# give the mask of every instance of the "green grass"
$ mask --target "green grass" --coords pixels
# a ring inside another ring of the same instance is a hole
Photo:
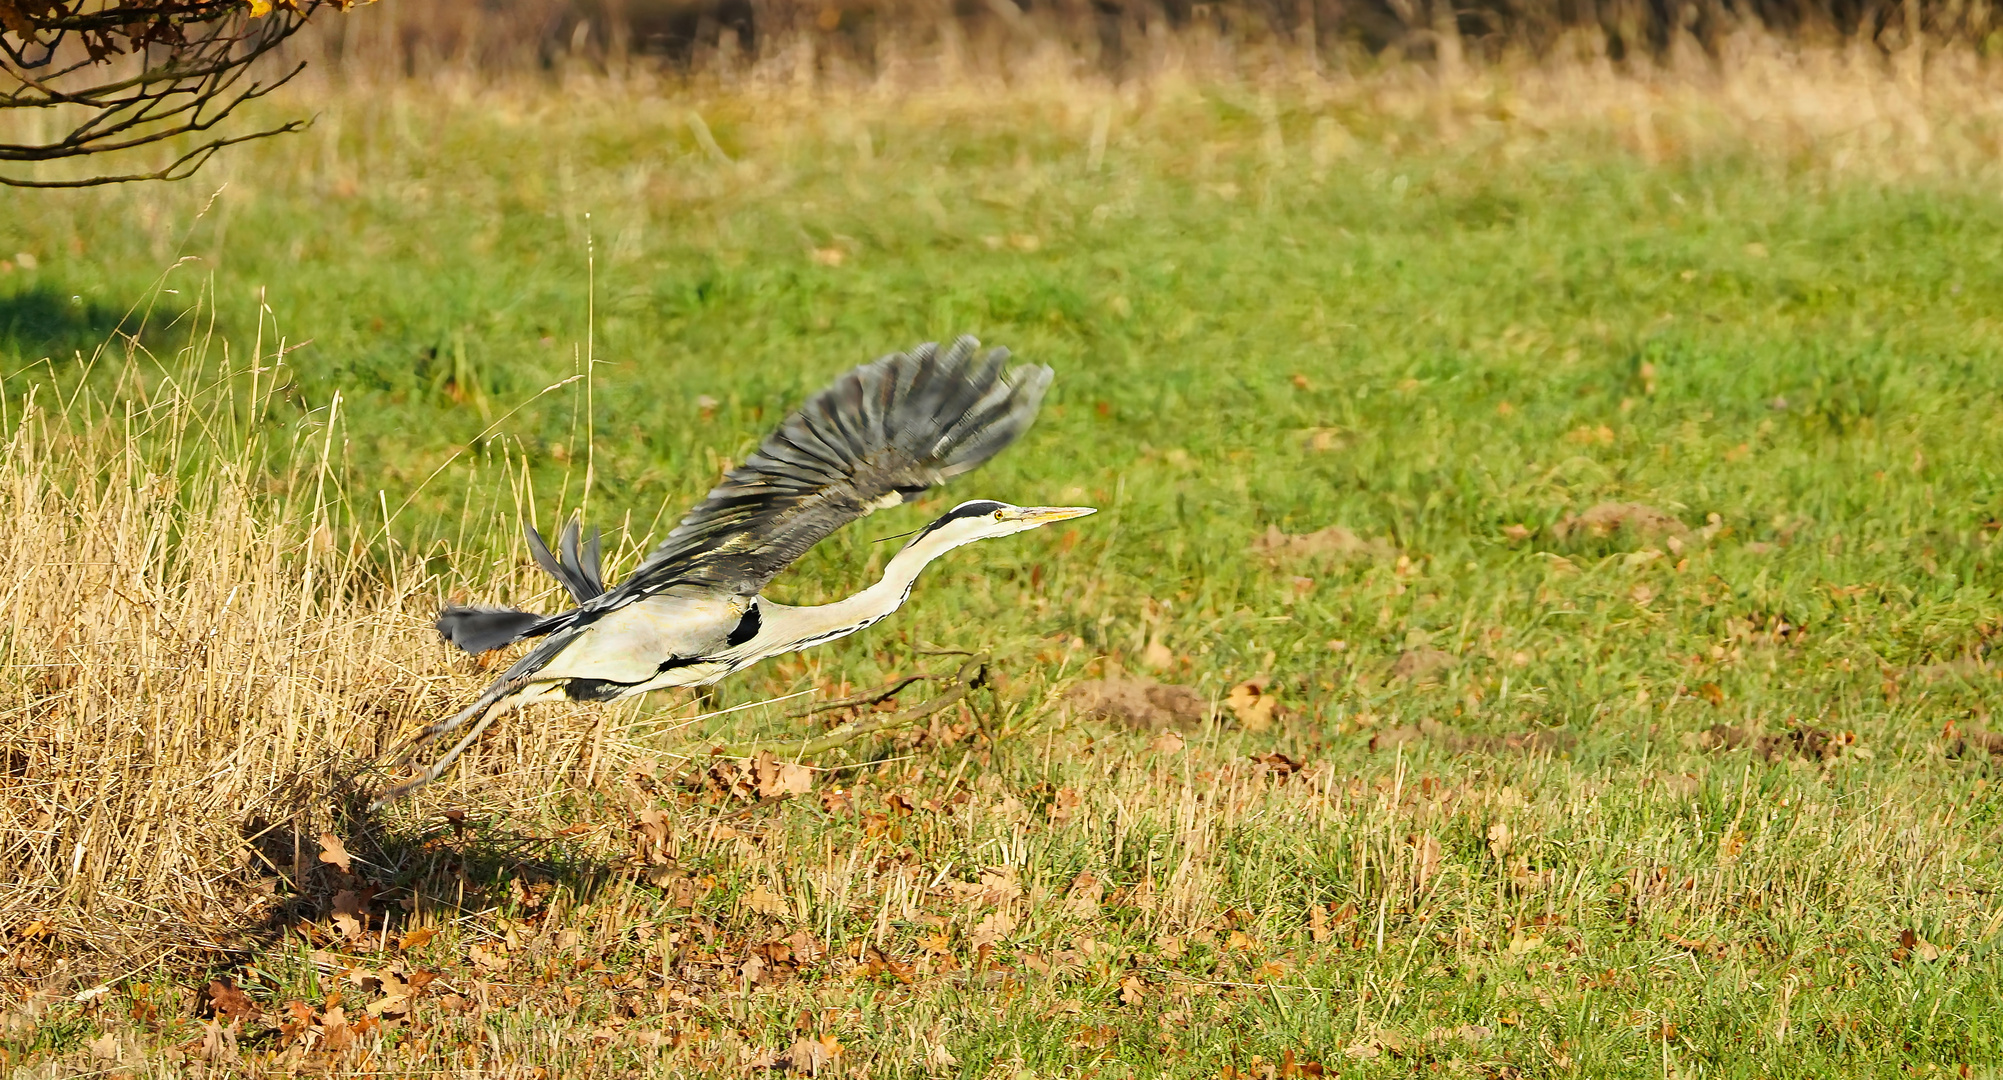
[[[37,382],[114,384],[109,362],[80,359],[137,305],[154,312],[140,340],[165,353],[192,329],[174,316],[198,292],[214,295],[218,338],[301,340],[267,424],[275,446],[318,446],[336,392],[348,498],[363,527],[396,509],[391,535],[476,584],[502,547],[503,454],[523,459],[545,521],[583,500],[583,384],[534,395],[578,371],[590,322],[595,473],[589,513],[632,545],[658,533],[781,414],[836,372],[887,350],[968,331],[1059,371],[1044,417],[1025,442],[939,498],[848,530],[782,580],[786,599],[818,600],[855,589],[886,552],[870,543],[965,497],[1103,506],[1078,528],[981,545],[931,570],[894,623],[724,689],[728,701],[912,668],[912,643],[994,649],[1006,682],[984,706],[994,737],[882,744],[846,815],[796,801],[751,816],[753,843],[709,827],[731,796],[667,783],[659,796],[581,791],[550,820],[598,827],[524,864],[511,816],[401,856],[381,883],[436,895],[448,864],[516,925],[470,915],[409,956],[461,989],[490,976],[484,1011],[444,1014],[431,997],[378,1051],[380,1068],[543,1065],[554,1075],[727,1071],[804,1033],[839,1038],[854,1075],[1260,1075],[1290,1054],[1346,1075],[1946,1075],[2003,1059],[1997,801],[1984,761],[1949,756],[1944,726],[1981,727],[2000,697],[1987,650],[2003,627],[1996,560],[2003,463],[2003,212],[1984,173],[1888,181],[1731,139],[1651,165],[1596,129],[1550,135],[1503,123],[1452,140],[1364,108],[1215,90],[1135,106],[1024,96],[895,105],[723,97],[700,105],[728,164],[701,148],[680,100],[340,95],[309,135],[243,150],[188,186],[13,196],[0,215],[0,251],[30,251],[40,267],[0,276],[0,349],[14,400]],[[1174,679],[1214,694],[1261,673],[1291,715],[1277,731],[1208,727],[1179,752],[1102,721],[1006,721],[1058,680],[1110,664],[1135,669],[1158,639]],[[676,868],[714,886],[693,901],[604,867],[642,803],[674,811]],[[334,989],[293,934],[234,975],[271,1009]],[[1272,563],[1249,548],[1271,526],[1296,535],[1336,524],[1387,543],[1387,556]],[[1855,733],[1830,758],[1703,748],[1715,725]],[[726,978],[752,945],[805,929],[833,953],[773,987]],[[124,1003],[81,1016],[68,1006],[5,1045],[30,1060],[130,1026]],[[1678,539],[1553,528],[1608,501],[1660,507],[1692,530]],[[984,960],[970,944],[987,908],[949,890],[993,865],[1012,868],[1011,926]],[[1434,724],[1466,738],[1558,730],[1560,751],[1461,750]],[[1394,661],[1424,646],[1457,658],[1432,679],[1392,678]],[[501,974],[466,966],[468,942],[518,937]],[[1309,762],[1302,777],[1276,781],[1246,759],[1276,749]],[[1065,904],[1082,872],[1104,885],[1101,906]],[[783,913],[741,906],[756,884],[786,899]],[[193,1033],[183,999],[154,1045]],[[864,943],[917,973],[870,972]],[[1339,913],[1322,941],[1309,928],[1313,906]],[[635,1035],[702,1032],[677,1050]],[[955,971],[920,946],[943,932]]]

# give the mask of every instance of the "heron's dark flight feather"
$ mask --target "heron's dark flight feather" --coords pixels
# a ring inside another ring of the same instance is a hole
[[[510,644],[528,635],[545,621],[545,616],[532,612],[503,608],[450,606],[441,610],[435,624],[441,635],[449,642],[471,653],[481,653]]]
[[[964,337],[945,350],[929,344],[853,369],[785,420],[744,464],[732,470],[606,600],[649,595],[679,586],[750,595],[821,540],[845,524],[979,466],[1021,435],[1031,425],[1052,376],[1049,367],[1029,366],[1005,371],[1006,349],[977,354],[978,342]]]
[[[595,526],[580,548],[581,523],[574,519],[560,533],[559,543],[562,559],[554,555],[538,531],[524,520],[523,527],[530,554],[541,567],[560,582],[580,605],[605,592],[600,563],[600,532]]]

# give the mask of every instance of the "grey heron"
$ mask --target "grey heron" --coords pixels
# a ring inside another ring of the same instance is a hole
[[[888,562],[879,581],[842,601],[816,606],[785,606],[759,595],[772,578],[835,530],[878,509],[896,505],[988,461],[1030,427],[1053,374],[1046,365],[1005,369],[1007,350],[978,353],[978,341],[963,337],[945,351],[930,343],[852,369],[793,413],[687,515],[626,579],[608,589],[602,580],[597,532],[584,542],[574,521],[560,536],[556,554],[531,527],[527,531],[531,555],[569,591],[577,606],[553,616],[506,608],[447,606],[438,615],[437,630],[450,643],[477,654],[530,638],[543,638],[465,709],[419,732],[399,760],[471,722],[471,728],[433,764],[378,797],[372,810],[434,780],[496,720],[524,704],[552,700],[613,701],[664,688],[708,685],[763,659],[831,641],[871,626],[902,606],[923,567],[956,547],[1094,513],[1091,507],[1024,507],[991,500],[963,502],[923,528]]]

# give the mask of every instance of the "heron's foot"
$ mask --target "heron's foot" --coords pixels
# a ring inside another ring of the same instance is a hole
[[[434,781],[444,770],[435,765],[420,771],[415,777],[385,791],[367,806],[367,811],[372,812],[399,800]]]
[[[480,718],[459,741],[430,766],[422,770],[413,778],[386,791],[369,805],[368,810],[372,812],[400,799],[437,779],[476,741],[493,722],[515,709],[520,700],[512,695],[493,700],[482,701],[447,720],[426,728],[403,754],[398,763],[399,767],[418,749],[459,726],[478,712]]]

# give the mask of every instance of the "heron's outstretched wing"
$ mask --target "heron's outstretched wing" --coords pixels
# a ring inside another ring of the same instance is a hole
[[[782,423],[744,464],[732,470],[615,591],[618,601],[682,585],[750,595],[834,530],[879,508],[890,506],[984,463],[1030,427],[1053,374],[1047,366],[1027,366],[1005,371],[1006,349],[978,355],[978,341],[963,337],[945,351],[933,344],[887,356],[846,373]]]

